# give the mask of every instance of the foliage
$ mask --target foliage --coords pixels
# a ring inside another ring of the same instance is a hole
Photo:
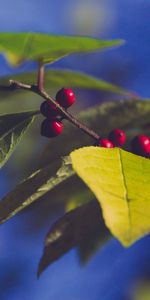
[[[149,199],[150,189],[150,160],[133,154],[118,148],[110,149],[105,149],[98,147],[85,147],[87,148],[82,148],[71,153],[71,156],[74,169],[77,173],[93,191],[101,206],[106,224],[111,231],[122,243],[126,247],[130,245],[141,237],[150,232],[149,215],[150,217],[149,209],[147,203]]]
[[[67,122],[64,128],[64,134],[54,141],[50,141],[44,150],[36,170],[3,198],[0,203],[0,223],[4,222],[26,207],[47,194],[51,196],[51,191],[59,185],[65,185],[71,177],[76,191],[70,198],[69,185],[67,193],[65,192],[66,201],[63,205],[68,212],[52,226],[47,235],[43,255],[39,264],[38,275],[52,262],[73,247],[78,247],[81,261],[85,262],[109,237],[108,227],[112,234],[119,239],[124,246],[129,246],[144,235],[150,232],[148,204],[150,191],[149,185],[150,161],[117,148],[109,150],[92,146],[84,147],[93,144],[92,138]],[[34,33],[0,33],[0,50],[11,65],[17,66],[28,60],[35,61],[39,64],[49,64],[65,56],[76,53],[85,53],[102,50],[123,44],[121,40],[105,41],[88,37],[64,36],[57,36]],[[117,127],[127,130],[128,143],[133,132],[140,133],[143,129],[149,133],[149,122],[150,104],[149,100],[140,100],[131,99],[114,102],[109,102],[90,108],[79,114],[79,120],[100,134],[107,134],[110,129]],[[39,113],[39,110],[0,115],[0,168],[5,164],[31,124]],[[132,96],[129,92],[119,87],[83,73],[66,70],[47,70],[45,78],[45,87],[50,93],[63,86],[70,87],[102,90],[126,96]],[[20,92],[9,82],[9,78],[0,78],[0,95],[2,100],[11,99],[14,93],[16,101],[30,90],[41,96],[41,92],[37,92],[36,72],[14,75],[13,79],[30,84],[29,88],[21,88]],[[79,189],[79,178],[76,183],[77,175],[88,185],[92,192],[86,191],[83,183]],[[130,150],[127,143],[126,150]]]
[[[103,103],[101,104],[83,111],[79,114],[78,118],[81,122],[86,124],[88,127],[92,128],[103,136],[107,135],[109,131],[113,128],[119,127],[122,129],[126,130],[128,138],[128,142],[130,141],[131,135],[133,135],[133,131],[139,134],[143,130],[149,132],[149,124],[150,104],[149,100],[122,100],[120,101]],[[80,131],[75,127],[68,123],[64,124],[64,133],[57,139],[55,141],[51,140],[48,143],[42,154],[40,162],[40,167],[46,165],[54,160],[58,159],[59,157],[67,155],[76,148],[83,147],[81,146],[89,145],[93,142],[91,138]],[[128,143],[127,144],[127,150],[128,148]],[[70,141],[69,143],[66,141]]]
[[[98,50],[101,50],[115,46],[121,45],[124,42],[120,40],[106,41],[87,37],[67,36],[60,36],[50,35],[35,33],[0,33],[0,50],[6,57],[10,64],[17,66],[21,64],[26,60],[41,61],[46,64],[51,63],[67,55],[78,53],[83,53],[90,52]]]
[[[92,201],[87,204],[82,205],[82,206],[71,211],[64,216],[57,222],[53,226],[48,233],[45,241],[45,245],[44,252],[39,265],[38,272],[38,277],[44,269],[51,263],[73,247],[77,246],[87,237],[91,234],[95,233],[95,230],[98,231],[100,237],[104,240],[104,235],[101,233],[102,229],[100,226],[100,211],[98,206],[97,201]],[[90,218],[91,224],[89,221]]]
[[[34,118],[32,117],[37,113],[35,112],[27,112],[23,113],[13,114],[4,115],[0,116],[0,168],[5,164],[14,150],[17,145],[20,141],[23,136],[23,135],[28,128],[29,126],[32,122]]]
[[[60,89],[62,86],[75,88],[90,89],[99,90],[127,96],[131,95],[128,91],[117,86],[107,82],[101,79],[98,79],[92,76],[89,76],[84,73],[67,70],[63,70],[59,69],[61,70],[47,70],[46,74],[45,75],[45,87],[47,91],[51,93]],[[22,82],[31,83],[35,82],[36,78],[36,72],[31,72],[29,73],[22,73],[17,75],[13,75],[13,80],[17,80]],[[12,97],[12,92],[10,91],[5,92],[1,91],[0,90],[0,94],[2,98],[9,99]],[[8,84],[10,78],[6,77],[2,77],[4,78],[0,78],[0,84]],[[26,93],[28,93],[24,90],[21,90],[20,93],[16,92],[15,91],[15,95],[17,98],[24,95]]]
[[[49,145],[46,148],[41,158],[40,165],[40,169],[33,173],[26,179],[22,182],[12,191],[1,200],[0,205],[0,222],[2,223],[33,202],[37,200],[57,185],[71,176],[75,173],[72,169],[70,158],[65,157],[61,168],[60,166],[61,162],[60,157],[70,153],[73,149],[91,143],[91,139],[74,127],[67,126],[65,133],[59,140],[51,141]],[[107,129],[117,126],[120,122],[123,128],[130,128],[131,121],[133,129],[137,127],[137,119],[139,129],[147,124],[149,120],[149,111],[150,109],[149,102],[145,101],[125,101],[123,102],[114,102],[100,105],[89,109],[85,112],[80,114],[79,118],[83,121],[90,127],[100,129],[101,133],[105,133],[106,128],[103,128],[104,123],[109,117],[109,121]],[[70,139],[70,143],[66,142]],[[32,114],[36,113],[38,112],[32,112]],[[74,138],[72,141],[72,134]],[[134,116],[136,113],[136,119]],[[128,114],[128,120],[126,119]],[[101,125],[99,121],[99,120],[101,120]]]

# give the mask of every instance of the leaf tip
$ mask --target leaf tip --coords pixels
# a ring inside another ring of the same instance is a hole
[[[43,263],[43,255],[40,260],[38,266],[37,272],[36,276],[37,274],[37,279],[40,279],[41,275],[46,267]]]

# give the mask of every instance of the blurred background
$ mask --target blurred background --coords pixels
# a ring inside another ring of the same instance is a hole
[[[0,264],[1,268],[0,277],[0,299],[9,300],[15,299],[34,300],[96,300],[100,299],[107,300],[150,300],[150,237],[145,237],[128,249],[125,249],[113,238],[100,249],[84,267],[80,265],[77,250],[72,250],[48,268],[38,281],[36,277],[37,265],[42,254],[43,242],[50,225],[62,214],[62,208],[58,211],[54,205],[48,209],[48,200],[38,202],[0,227]],[[88,35],[105,39],[121,38],[127,42],[124,46],[104,52],[81,55],[74,55],[54,63],[50,68],[65,68],[84,72],[118,85],[136,93],[142,98],[149,98],[150,92],[150,62],[149,58],[150,48],[150,0],[144,0],[64,0],[26,0],[6,0],[1,2],[0,17],[0,31],[27,31],[60,34]],[[39,129],[37,123],[26,136],[25,140],[20,145],[10,160],[0,172],[0,193],[1,197],[11,190],[17,181],[23,178],[35,168],[39,157],[47,141],[38,137]],[[95,91],[77,90],[78,104],[74,110],[77,111],[88,106],[105,101],[119,99],[114,95]],[[8,102],[5,98],[0,100],[0,113],[20,111],[27,109],[38,109],[39,103],[27,95],[25,98],[17,100],[13,97]],[[15,70],[8,65],[3,56],[0,56],[0,76],[11,76],[15,73],[31,71],[37,67],[34,63],[27,63]]]

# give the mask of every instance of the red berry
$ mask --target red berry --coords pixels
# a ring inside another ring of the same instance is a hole
[[[110,132],[109,137],[109,138],[116,147],[120,147],[121,146],[125,143],[126,137],[125,132],[122,130],[117,128]]]
[[[110,140],[106,139],[100,139],[98,143],[99,146],[107,148],[114,148],[114,146],[112,142]]]
[[[42,122],[41,127],[41,135],[49,138],[55,137],[59,135],[59,133],[60,135],[63,129],[63,126],[61,122],[59,121],[52,120],[46,119]]]
[[[50,118],[55,117],[59,115],[59,112],[55,105],[54,105],[48,101],[44,101],[41,105],[40,110],[42,115],[43,114],[45,117]]]
[[[134,153],[138,155],[144,156],[146,157],[150,157],[150,138],[144,135],[140,135],[135,137],[134,137],[131,143],[132,151]]]
[[[56,96],[56,100],[59,104],[65,108],[67,108],[71,106],[75,101],[75,95],[73,91],[72,90],[72,89],[63,88],[57,92]]]

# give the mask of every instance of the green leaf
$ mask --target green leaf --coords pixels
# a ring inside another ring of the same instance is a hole
[[[56,163],[51,164],[40,170],[38,170],[25,180],[21,183],[12,191],[5,196],[0,202],[0,223],[2,223],[9,219],[17,213],[35,201],[62,182],[71,176],[74,175],[74,171],[72,170],[71,165],[70,158],[65,157],[63,161],[62,165],[59,169],[60,164],[60,160],[55,162]],[[55,174],[57,175],[52,175]]]
[[[93,193],[89,190],[85,189],[81,191],[76,193],[77,194],[73,194],[70,198],[68,203],[67,203],[65,208],[66,212],[68,212],[80,206],[81,206],[86,203],[91,201],[93,198]]]
[[[13,152],[15,148],[20,141],[26,131],[33,120],[33,116],[38,112],[32,111],[30,112],[18,113],[14,114],[2,115],[0,117],[0,168],[6,163],[10,156]]]
[[[107,82],[101,79],[98,79],[94,77],[81,72],[77,72],[69,70],[48,70],[46,73],[45,79],[46,89],[50,89],[50,85],[57,90],[61,88],[64,86],[74,88],[78,88],[91,89],[100,90],[113,93],[129,96],[129,92],[128,91],[117,86]]]
[[[84,147],[71,153],[72,164],[74,169],[80,177],[94,193],[102,208],[104,220],[107,226],[110,230],[120,241],[125,247],[129,246],[137,240],[150,232],[150,207],[149,203],[150,187],[150,160],[133,154],[117,148],[111,149],[107,149],[96,147]]]
[[[105,137],[108,135],[109,131],[116,127],[126,130],[127,136],[130,141],[130,136],[136,134],[132,131],[136,130],[136,133],[142,132],[143,128],[145,133],[145,126],[149,124],[150,106],[150,100],[125,100],[123,101],[109,102],[103,103],[94,107],[88,109],[80,113],[77,118],[81,120],[81,122],[85,124],[99,134]],[[64,123],[64,124],[64,129],[63,133],[59,138],[55,140],[55,144],[53,141],[49,141],[49,142],[42,154],[40,163],[40,167],[43,166],[60,157],[66,155],[75,149],[87,145],[92,145],[95,141],[92,139],[83,132],[68,122]],[[130,129],[132,132],[130,134]]]
[[[117,86],[100,79],[98,79],[92,76],[89,76],[83,73],[79,72],[74,72],[67,70],[47,70],[45,74],[45,82],[44,84],[46,89],[49,93],[54,92],[55,92],[64,86],[66,87],[77,88],[91,89],[100,90],[113,93],[129,96],[130,94],[128,91],[121,88]],[[15,80],[27,83],[32,84],[36,82],[37,73],[36,72],[32,72],[30,73],[26,73],[14,75],[12,76],[14,80]],[[10,78],[6,77],[2,77],[4,78],[0,78],[0,85],[4,85],[5,84],[7,86]],[[10,95],[12,98],[12,91],[0,91],[0,93],[3,97],[7,97],[7,99]],[[23,90],[22,89],[18,95],[23,94],[28,92],[24,90]]]
[[[77,246],[91,235],[95,233],[95,231],[99,231],[99,234],[101,234],[100,219],[100,210],[97,201],[92,201],[66,214],[54,224],[48,233],[45,241],[45,245],[44,252],[39,264],[37,276],[38,274],[38,278],[42,272],[53,262],[63,255],[73,247]]]
[[[5,32],[7,33],[0,33],[0,52],[4,54],[9,63],[16,66],[22,63],[27,60],[40,61],[42,60],[45,63],[51,63],[65,56],[76,53],[83,53],[90,52],[98,50],[102,50],[108,48],[120,45],[124,42],[119,40],[106,41],[94,38],[78,36],[58,36],[45,34],[33,33],[11,33]]]

